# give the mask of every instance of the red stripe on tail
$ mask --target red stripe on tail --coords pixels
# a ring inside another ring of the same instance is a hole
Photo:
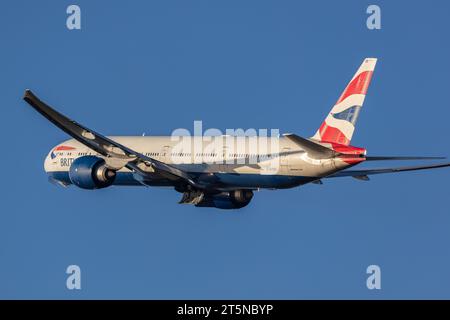
[[[363,72],[362,72],[350,82],[336,103],[337,104],[338,104],[344,100],[349,96],[355,94],[366,94],[370,83],[373,72],[374,71],[365,71]]]
[[[349,145],[350,141],[340,130],[334,127],[328,126],[324,120],[319,130],[322,142],[330,142],[345,145]]]

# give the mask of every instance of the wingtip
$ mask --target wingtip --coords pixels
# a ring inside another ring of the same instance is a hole
[[[33,92],[29,89],[25,89],[25,91],[23,96],[23,100],[24,100],[28,102],[34,100],[32,99],[36,99],[36,97]]]
[[[32,91],[31,90],[27,88],[28,89],[25,89],[23,97],[23,99],[25,99],[30,96],[31,93],[32,95]]]

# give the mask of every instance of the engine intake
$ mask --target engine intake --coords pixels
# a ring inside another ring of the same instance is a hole
[[[116,176],[116,172],[106,167],[104,159],[94,156],[83,156],[74,160],[71,165],[69,172],[69,177],[72,183],[77,186],[84,189],[98,189],[107,187],[113,184]]]

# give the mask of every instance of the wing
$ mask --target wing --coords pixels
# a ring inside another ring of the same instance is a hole
[[[105,157],[106,165],[114,169],[118,169],[125,167],[137,173],[145,178],[148,174],[145,167],[151,166],[154,171],[171,180],[183,180],[197,188],[201,188],[187,173],[167,164],[139,153],[108,138],[68,118],[55,110],[43,102],[28,89],[25,92],[23,99],[50,121],[62,130],[83,144]]]
[[[326,178],[343,177],[352,177],[363,180],[368,180],[368,175],[380,174],[387,173],[392,173],[408,171],[412,171],[438,168],[449,167],[450,163],[443,163],[439,164],[422,166],[409,166],[393,168],[381,168],[377,169],[357,170],[346,170],[338,172],[326,177]]]

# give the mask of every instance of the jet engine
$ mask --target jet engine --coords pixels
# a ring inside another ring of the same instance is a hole
[[[222,192],[218,194],[208,195],[203,195],[202,200],[195,205],[198,207],[215,207],[221,209],[236,209],[241,208],[247,206],[250,202],[253,196],[253,192],[250,190],[235,190],[228,192]]]
[[[83,156],[74,160],[71,165],[69,172],[69,177],[72,183],[77,186],[84,189],[98,189],[107,187],[111,185],[114,181],[116,176],[116,172],[106,167],[105,160],[101,158],[94,156]]]

